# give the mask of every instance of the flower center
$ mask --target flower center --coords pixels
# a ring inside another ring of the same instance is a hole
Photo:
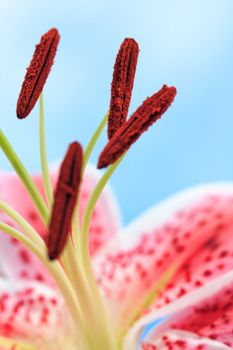
[[[17,230],[4,223],[0,223],[0,229],[18,239],[32,251],[43,263],[51,274],[62,293],[75,325],[75,333],[73,341],[74,345],[83,350],[92,350],[96,349],[117,350],[117,340],[110,327],[111,323],[108,316],[92,271],[88,247],[88,237],[90,222],[95,205],[103,188],[116,166],[111,166],[97,185],[88,203],[81,228],[76,214],[71,225],[72,211],[78,212],[79,201],[77,191],[81,179],[80,175],[84,173],[87,162],[93,148],[108,118],[105,118],[91,140],[84,156],[83,167],[81,159],[81,149],[79,143],[73,143],[69,149],[60,172],[60,180],[57,185],[55,196],[50,205],[44,202],[26,170],[17,156],[3,132],[0,132],[0,140],[2,148],[24,184],[47,228],[49,222],[48,250],[49,256],[55,261],[48,261],[45,243],[34,229],[16,212],[5,202],[0,200],[0,209],[5,211],[23,230],[26,234],[25,236]],[[48,164],[44,164],[42,171],[45,183],[49,184],[50,189],[46,193],[52,193],[51,184],[46,168]],[[43,117],[43,103],[40,103],[40,117]],[[41,137],[40,142],[45,144],[45,138]],[[47,155],[43,154],[40,159],[45,159]],[[40,119],[41,130],[44,124]],[[70,210],[70,200],[73,204]]]
[[[26,74],[17,105],[17,116],[21,119],[26,117],[31,111],[40,95],[40,116],[39,120],[41,169],[46,199],[44,200],[4,133],[0,129],[0,146],[19,177],[32,200],[48,232],[47,244],[27,221],[8,204],[0,199],[0,209],[15,221],[24,233],[0,221],[0,229],[18,240],[34,253],[39,258],[51,275],[63,296],[72,319],[75,330],[69,345],[69,349],[92,350],[113,350],[122,349],[122,342],[125,330],[117,335],[111,326],[111,319],[106,309],[92,270],[89,252],[89,228],[95,206],[106,184],[124,157],[125,153],[131,146],[151,124],[158,120],[171,104],[176,94],[176,88],[164,85],[160,91],[145,100],[132,116],[126,120],[131,97],[139,49],[137,43],[132,39],[125,39],[118,54],[114,68],[110,112],[103,119],[93,135],[84,153],[78,142],[73,142],[69,147],[61,167],[56,190],[54,196],[49,174],[46,151],[42,89],[51,68],[60,36],[56,29],[52,29],[42,37],[41,41],[37,46],[30,65]],[[98,167],[101,168],[109,166],[95,187],[87,204],[82,222],[79,218],[79,188],[85,173],[86,166],[93,149],[107,122],[109,140],[99,158]],[[148,306],[157,289],[153,289],[139,308],[130,319],[129,326],[136,320],[144,306]],[[14,342],[8,339],[0,339],[0,345],[9,346],[14,350]],[[37,346],[20,343],[18,348],[35,350]],[[161,282],[160,289],[170,275],[170,271]]]
[[[51,217],[50,224],[50,232],[48,244],[49,257],[56,260],[50,262],[47,258],[45,244],[36,231],[17,213],[8,205],[0,200],[0,209],[5,211],[25,232],[26,236],[4,223],[0,223],[0,229],[18,239],[32,251],[41,260],[53,277],[61,291],[75,323],[77,336],[73,339],[74,344],[78,344],[81,350],[96,350],[100,349],[113,350],[121,347],[123,334],[119,335],[113,333],[111,326],[111,321],[106,311],[93,274],[89,253],[89,226],[96,203],[104,187],[124,156],[120,157],[113,165],[108,168],[96,186],[89,200],[80,226],[78,218],[79,196],[73,197],[73,193],[77,193],[77,188],[79,184],[80,174],[84,174],[87,162],[96,143],[107,121],[106,115],[91,139],[83,156],[82,168],[80,160],[81,153],[79,144],[75,143],[71,145],[64,160],[60,173],[62,181],[58,182],[55,200],[52,199],[51,204],[45,204],[27,172],[1,130],[0,135],[0,140],[3,150],[24,184],[45,224],[48,225],[48,217]],[[67,210],[69,199],[76,203],[71,228],[69,226],[71,219],[69,210],[67,218]],[[135,311],[130,319],[129,326],[136,321],[141,311],[142,307]],[[154,289],[143,302],[143,308],[149,303],[150,299],[155,293]],[[44,183],[51,185],[50,180],[47,176],[48,172],[43,168]],[[40,103],[40,120],[43,115],[43,103]],[[73,147],[77,147],[78,153],[74,155]],[[45,139],[41,136],[40,143],[44,143]],[[47,155],[43,154],[40,159],[45,159]],[[51,187],[46,194],[52,193]],[[167,281],[167,275],[164,280],[161,285]],[[39,125],[43,125],[41,119]],[[72,183],[75,178],[76,184]]]

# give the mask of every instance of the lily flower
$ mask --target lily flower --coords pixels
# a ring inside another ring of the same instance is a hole
[[[0,143],[1,147],[16,173],[0,173],[0,349],[20,350],[104,350],[180,350],[215,350],[233,349],[233,252],[232,243],[233,221],[233,185],[225,183],[200,186],[177,194],[150,209],[126,227],[122,228],[119,211],[115,198],[107,183],[112,174],[123,159],[126,152],[148,127],[158,120],[171,104],[175,96],[175,88],[164,87],[149,98],[127,120],[123,105],[128,109],[134,77],[138,50],[134,41],[127,40],[121,47],[117,57],[112,85],[127,91],[127,99],[122,91],[112,92],[110,107],[111,116],[108,127],[109,140],[98,160],[98,168],[108,167],[102,176],[100,171],[87,166],[88,159],[108,119],[108,114],[102,121],[84,151],[78,142],[71,143],[60,167],[49,169],[46,158],[43,99],[40,94],[40,116],[39,121],[41,161],[41,174],[30,176],[5,135],[0,130]],[[45,37],[51,46],[51,35],[56,37],[52,58],[43,54],[43,63],[40,67],[38,80],[34,81],[36,92],[30,84],[30,98],[21,92],[17,110],[23,105],[23,112],[18,114],[22,120],[29,114],[41,92],[51,66],[59,39],[58,31],[53,29],[42,37],[43,47]],[[130,68],[131,56],[130,51],[133,55],[133,68]],[[37,62],[35,53],[32,62]],[[125,68],[131,73],[125,75]],[[23,86],[27,86],[27,76]],[[119,120],[114,121],[114,113]]]

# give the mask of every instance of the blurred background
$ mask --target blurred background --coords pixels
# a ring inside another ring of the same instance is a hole
[[[52,0],[33,1],[29,0],[0,0],[0,71],[1,109],[0,120],[1,126],[29,170],[35,172],[39,170],[38,123],[38,104],[27,120],[18,121],[15,114],[16,102],[24,75],[34,50],[34,45],[40,41],[40,36],[53,26],[57,27],[62,35],[54,66],[44,89],[48,157],[50,162],[56,161],[62,158],[69,142],[77,139],[85,146],[99,122],[108,109],[113,66],[118,49],[124,37],[134,37],[140,45],[140,52],[130,110],[131,114],[141,102],[160,88],[162,84],[175,85],[178,91],[176,100],[164,117],[145,134],[131,149],[121,165],[112,178],[111,183],[119,201],[124,222],[128,222],[152,205],[175,192],[196,184],[222,180],[233,181],[233,85],[233,4],[232,0],[136,0],[100,1],[68,0],[64,1]],[[106,142],[106,135],[102,136],[91,160],[94,165],[99,154]],[[2,154],[0,154],[0,170],[11,170],[10,166]]]

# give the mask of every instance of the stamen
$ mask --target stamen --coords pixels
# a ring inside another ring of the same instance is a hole
[[[62,251],[65,245],[71,225],[71,221],[77,198],[81,180],[82,162],[82,146],[77,142],[73,142],[69,147],[60,169],[60,173],[54,199],[54,203],[49,227],[48,242],[48,252],[50,260],[56,259]]]
[[[141,135],[144,132],[165,113],[173,101],[176,95],[176,91],[175,87],[167,87],[165,84],[159,91],[150,97],[145,100],[142,104],[133,114],[127,122],[119,129],[109,141],[100,155],[98,162],[98,168],[102,168],[107,166],[113,163],[126,151],[130,148],[130,147]]]
[[[130,38],[126,38],[121,45],[117,55],[114,67],[113,78],[111,88],[111,96],[109,117],[108,124],[108,134],[109,140],[113,136],[118,129],[123,125],[126,119],[131,98],[134,81],[139,50],[138,44],[134,39]]]
[[[41,37],[41,41],[36,47],[35,51],[25,76],[17,103],[16,113],[18,118],[21,119],[27,117],[33,108],[39,97],[41,93],[51,68],[56,52],[60,37],[57,29],[53,28],[46,33]]]
[[[145,101],[126,122],[132,92],[139,50],[138,45],[134,39],[127,38],[123,42],[118,53],[115,63],[112,84],[109,118],[105,117],[94,134],[84,154],[81,145],[77,142],[71,143],[61,166],[49,226],[50,208],[53,202],[53,193],[46,155],[44,121],[43,102],[42,95],[40,101],[40,137],[41,165],[45,192],[48,202],[47,206],[40,193],[4,135],[0,129],[0,145],[16,171],[34,202],[42,219],[48,229],[48,257],[46,251],[46,243],[26,220],[4,201],[0,201],[0,208],[20,227],[20,231],[3,222],[0,222],[0,229],[19,241],[40,259],[50,273],[61,292],[74,322],[76,330],[71,343],[81,349],[98,349],[115,350],[123,344],[123,337],[117,345],[117,334],[111,324],[110,316],[105,307],[91,264],[88,241],[91,218],[97,201],[105,185],[123,158],[126,150],[138,139],[143,132],[165,112],[172,102],[176,93],[175,88],[164,86],[161,90]],[[41,93],[53,63],[60,37],[57,29],[53,28],[41,37],[41,41],[37,46],[26,74],[17,103],[16,113],[19,119],[26,118],[33,108]],[[107,120],[109,141],[99,158],[98,167],[101,168],[113,163],[107,170],[96,186],[87,204],[82,223],[79,223],[78,210],[78,193],[87,162]],[[159,289],[165,285],[161,282],[149,292],[145,299],[140,300],[128,318],[129,324],[133,324],[142,310],[151,303]],[[76,256],[76,242],[79,249]],[[51,263],[48,258],[52,260],[57,259]],[[70,226],[73,218],[73,227]]]

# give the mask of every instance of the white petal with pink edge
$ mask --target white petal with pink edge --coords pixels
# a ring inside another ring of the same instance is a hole
[[[155,284],[174,263],[178,264],[178,268],[168,287],[152,308],[158,308],[205,284],[205,283],[229,270],[233,267],[233,252],[229,247],[233,230],[233,185],[229,183],[218,183],[193,188],[178,194],[151,209],[123,230],[120,235],[104,248],[94,260],[93,265],[99,283],[102,288],[108,308],[113,315],[117,328],[121,325],[127,326],[128,316],[145,297]],[[218,259],[215,266],[215,255]]]

